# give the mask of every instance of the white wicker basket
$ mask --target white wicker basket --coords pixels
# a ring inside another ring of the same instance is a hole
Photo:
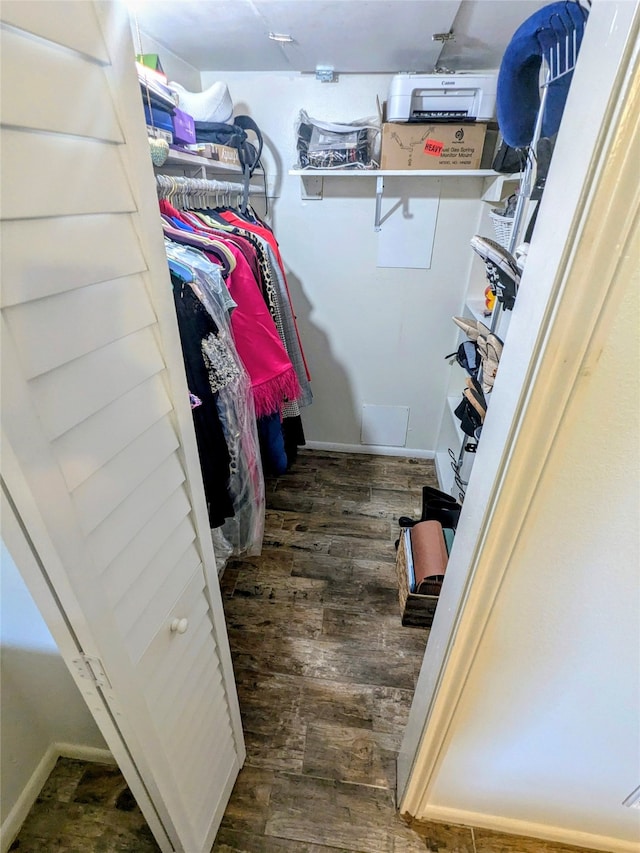
[[[508,250],[513,229],[514,217],[506,217],[498,214],[493,210],[489,212],[489,216],[492,222],[495,232],[497,242],[502,246]]]

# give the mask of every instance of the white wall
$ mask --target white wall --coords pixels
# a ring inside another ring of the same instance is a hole
[[[272,219],[288,273],[289,284],[312,377],[314,404],[302,414],[308,441],[359,446],[361,410],[363,403],[411,408],[406,448],[433,452],[443,409],[450,368],[443,357],[454,349],[457,337],[451,316],[461,312],[472,253],[468,244],[477,227],[483,183],[479,178],[441,178],[441,195],[431,270],[377,268],[377,237],[373,228],[375,201],[375,178],[325,179],[323,201],[301,201],[300,178],[286,174],[295,164],[295,124],[301,107],[314,117],[343,122],[376,114],[376,97],[386,99],[389,75],[341,75],[338,83],[322,84],[311,75],[280,73],[206,73],[202,75],[203,88],[220,79],[227,83],[237,112],[251,115],[264,132],[266,150],[264,161],[276,199],[272,199]],[[426,178],[402,179],[396,185],[408,200],[410,217],[415,206],[413,199],[425,192]],[[395,199],[390,178],[384,204]]]
[[[637,180],[629,179],[637,162],[638,130],[631,92],[637,93],[639,4],[599,2],[593,5],[516,306],[435,621],[430,637],[401,753],[400,778],[414,758],[417,731],[420,745],[403,808],[415,816],[466,823],[614,851],[638,851],[640,814],[621,805],[640,782],[640,632],[638,446],[638,273]],[[581,355],[602,308],[593,294],[609,288],[615,264],[619,272],[614,281],[627,296],[608,300],[605,309],[616,313],[615,323],[583,359]],[[622,232],[635,222],[635,241],[624,255]]]
[[[2,649],[0,675],[0,823],[4,823],[9,813],[19,799],[51,744],[49,734],[39,717],[36,709],[22,694],[12,675],[10,667],[5,666],[5,655]]]
[[[60,743],[76,746],[107,749],[98,729],[59,652],[56,645],[9,552],[2,542],[0,559],[1,609],[0,638],[2,704],[0,722],[1,775],[0,818],[4,821],[50,746]]]
[[[640,784],[640,590],[638,532],[640,505],[637,474],[640,464],[637,439],[640,423],[637,397],[640,356],[636,338],[640,317],[637,282],[631,282],[594,374],[582,378],[563,423],[474,663],[450,732],[449,744],[430,795],[431,805],[552,826],[637,842],[640,837],[640,814],[620,804]]]
[[[169,81],[174,81],[179,83],[189,90],[194,91],[200,91],[200,73],[196,68],[148,35],[148,34],[138,30],[134,16],[131,16],[131,28],[134,47],[136,53],[155,53],[159,55],[163,70]]]

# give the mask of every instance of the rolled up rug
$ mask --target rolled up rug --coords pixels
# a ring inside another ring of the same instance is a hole
[[[439,595],[447,566],[448,557],[442,525],[438,521],[430,520],[420,522],[410,529],[410,537],[415,585],[413,592],[423,595]]]

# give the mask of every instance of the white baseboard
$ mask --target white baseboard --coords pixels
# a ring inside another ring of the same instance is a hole
[[[56,745],[52,744],[47,749],[20,795],[3,822],[0,828],[0,847],[1,853],[6,853],[13,842],[54,767],[59,756]]]
[[[418,820],[433,821],[482,829],[508,834],[541,839],[541,840],[605,851],[609,853],[638,853],[637,841],[626,841],[606,836],[598,835],[549,825],[444,807],[433,806],[426,809],[424,814],[414,817]]]
[[[356,453],[383,456],[394,456],[408,458],[433,459],[435,455],[433,451],[400,447],[366,445],[356,444],[345,444],[326,442],[307,441],[304,447],[314,450],[332,451],[346,453]]]
[[[115,765],[117,763],[111,752],[106,748],[101,748],[74,744],[66,743],[57,743],[53,746],[57,751],[58,757],[81,760],[91,762]]]
[[[0,826],[0,853],[6,853],[13,842],[52,771],[59,757],[63,757],[100,763],[115,764],[115,760],[111,752],[107,749],[64,743],[54,743],[49,746],[24,788],[18,799]]]

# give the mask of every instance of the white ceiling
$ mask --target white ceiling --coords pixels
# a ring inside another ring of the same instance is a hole
[[[431,71],[437,63],[453,70],[498,68],[505,47],[519,24],[546,3],[535,0],[366,0],[158,0],[128,0],[141,30],[201,71],[313,71],[319,66],[330,66],[338,73],[363,72]],[[456,39],[444,46],[432,40],[432,33],[453,31]],[[268,39],[269,32],[290,34],[294,40],[291,44],[279,44]]]

